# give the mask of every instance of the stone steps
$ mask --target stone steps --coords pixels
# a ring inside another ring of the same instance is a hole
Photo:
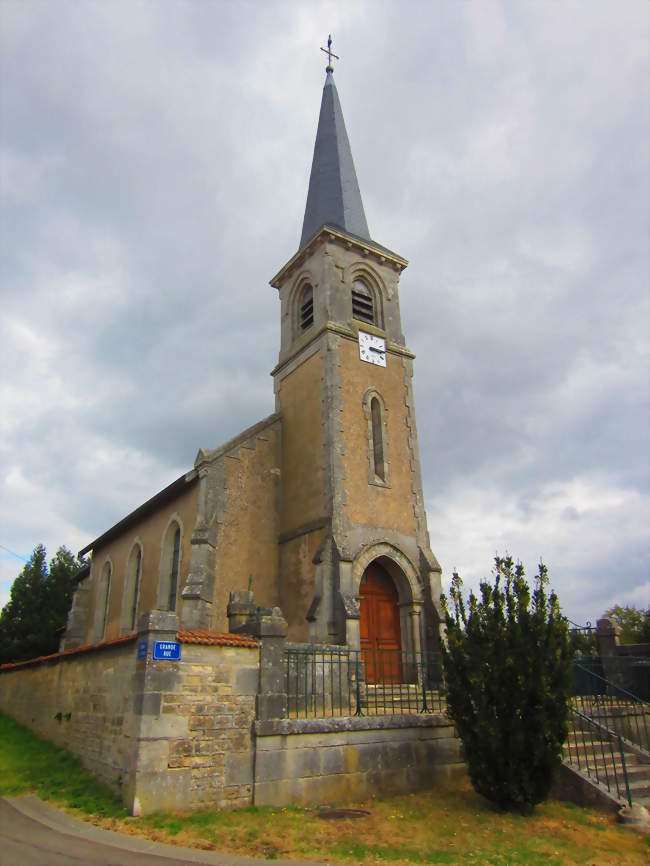
[[[421,713],[423,708],[423,692],[422,687],[416,684],[390,683],[380,683],[378,684],[362,684],[361,689],[361,705],[363,709],[382,711],[386,713]],[[427,688],[426,693],[427,710],[435,712],[445,712],[446,702],[437,690]]]
[[[623,764],[617,744],[613,748],[610,740],[601,738],[597,730],[584,729],[579,722],[574,722],[571,726],[568,739],[564,749],[564,763],[568,766],[588,775],[590,779],[601,787],[606,788],[609,779],[609,786],[616,786],[616,778],[620,789],[624,788]],[[640,803],[647,806],[650,802],[650,755],[642,749],[623,740],[623,752],[630,793],[633,803]],[[570,760],[569,747],[571,748],[573,760]]]

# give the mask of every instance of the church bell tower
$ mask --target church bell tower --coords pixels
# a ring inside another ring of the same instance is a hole
[[[277,364],[273,372],[277,409],[282,418],[280,549],[280,605],[289,623],[291,640],[362,647],[371,645],[416,650],[437,649],[440,618],[441,569],[430,548],[424,508],[412,385],[414,355],[406,345],[400,318],[399,279],[408,261],[374,241],[370,236],[330,59],[327,67],[299,250],[270,281],[279,293],[281,305],[281,345]]]

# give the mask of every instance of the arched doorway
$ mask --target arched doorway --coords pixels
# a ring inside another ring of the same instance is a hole
[[[366,683],[388,682],[401,682],[401,632],[397,590],[393,581],[388,573],[378,562],[374,561],[368,565],[361,580],[359,593],[360,599],[360,641],[362,657],[364,663]]]

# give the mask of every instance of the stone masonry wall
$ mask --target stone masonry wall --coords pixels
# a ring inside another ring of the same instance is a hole
[[[108,644],[84,648],[0,670],[0,709],[47,739],[79,756],[89,770],[122,793],[123,800],[134,816],[158,811],[237,806],[334,803],[364,798],[374,794],[410,791],[431,786],[437,779],[464,772],[460,743],[446,715],[435,715],[287,720],[283,657],[287,623],[275,614],[251,622],[251,635],[178,630],[178,617],[166,611],[153,611],[141,618],[139,633]],[[181,660],[154,660],[152,651],[156,640],[181,642]]]
[[[143,722],[139,759],[138,784],[134,794],[135,812],[143,814],[159,809],[185,809],[249,805],[252,799],[253,763],[251,735],[259,677],[259,652],[257,648],[190,645],[182,644],[182,662],[160,663],[150,682],[152,693],[158,695],[151,705],[151,714]]]
[[[252,801],[253,767],[252,734],[259,680],[259,648],[256,641],[246,637],[177,631],[177,617],[167,612],[155,611],[142,617],[140,632],[111,643],[84,648],[0,670],[0,709],[48,740],[80,757],[85,767],[120,793],[133,814],[140,815],[159,810],[246,805]],[[153,640],[177,640],[181,642],[181,661],[157,661],[152,658]]]
[[[134,698],[136,663],[135,636],[97,650],[69,656],[57,656],[43,663],[6,669],[0,673],[0,709],[44,738],[80,757],[85,767],[116,790],[130,785],[133,771],[136,724],[134,713]]]
[[[361,800],[375,794],[407,792],[430,787],[438,780],[466,773],[460,743],[448,718],[441,715],[397,716],[311,720],[287,720],[256,723],[256,769],[255,804],[280,806],[289,804],[310,805]]]

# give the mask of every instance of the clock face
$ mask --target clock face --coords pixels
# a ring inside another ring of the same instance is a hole
[[[359,331],[359,345],[360,359],[366,362],[386,367],[386,346],[385,339],[365,332]]]

